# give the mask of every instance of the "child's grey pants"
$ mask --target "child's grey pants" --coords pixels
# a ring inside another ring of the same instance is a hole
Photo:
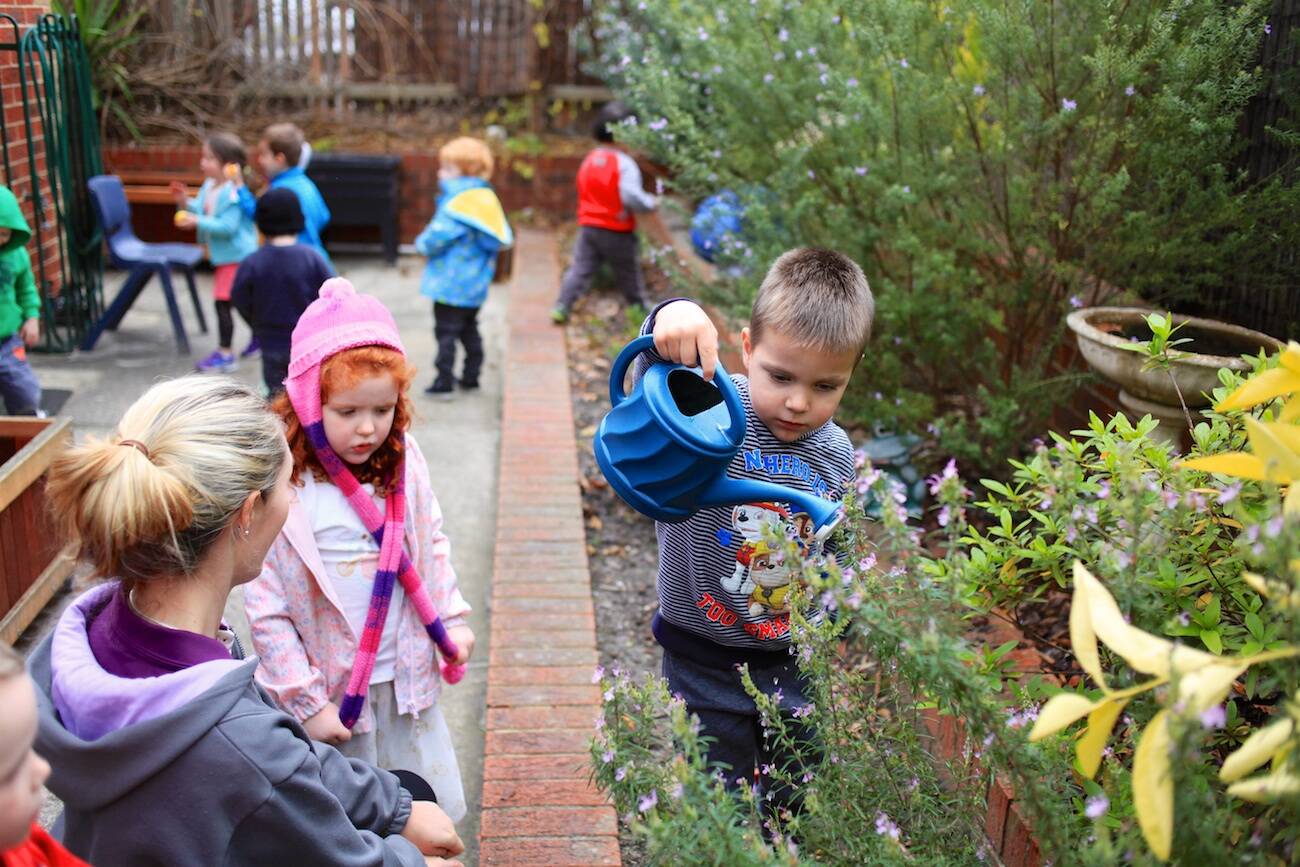
[[[566,311],[570,310],[579,297],[587,291],[600,264],[605,261],[610,265],[617,286],[630,306],[636,304],[648,309],[643,278],[639,261],[639,242],[635,232],[620,232],[589,226],[581,226],[575,244],[572,263],[563,279],[557,306]]]

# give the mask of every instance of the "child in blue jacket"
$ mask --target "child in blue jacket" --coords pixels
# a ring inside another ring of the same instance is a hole
[[[440,397],[450,397],[456,382],[453,373],[457,340],[463,344],[466,353],[459,386],[467,390],[477,389],[484,353],[476,319],[495,272],[497,251],[513,244],[513,235],[500,202],[489,183],[493,167],[493,157],[486,143],[466,136],[452,140],[439,151],[440,192],[435,216],[414,242],[418,251],[429,258],[422,280],[421,293],[434,301],[435,334],[438,344],[436,380],[425,392]]]
[[[209,259],[214,268],[213,293],[218,329],[218,349],[195,365],[199,372],[227,373],[235,369],[237,363],[232,347],[234,328],[231,300],[231,289],[239,263],[257,248],[257,235],[252,219],[245,215],[240,204],[239,192],[242,188],[242,174],[247,158],[242,142],[230,133],[216,133],[207,138],[203,146],[200,168],[205,178],[196,196],[190,199],[184,184],[173,182],[171,191],[178,208],[176,223],[177,227],[197,229],[198,242],[207,246]],[[242,353],[247,357],[258,350],[254,341]]]
[[[298,237],[298,242],[315,248],[333,271],[332,263],[322,244],[321,236],[331,219],[331,213],[318,189],[301,166],[303,149],[306,143],[303,133],[296,125],[289,123],[277,123],[268,127],[259,143],[257,154],[258,165],[268,179],[270,189],[287,188],[297,195],[304,220],[303,228]],[[249,220],[255,219],[256,199],[246,188],[241,188],[240,204]]]

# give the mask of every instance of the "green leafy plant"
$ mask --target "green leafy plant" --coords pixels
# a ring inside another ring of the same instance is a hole
[[[840,249],[862,263],[879,298],[877,341],[844,404],[849,415],[896,430],[934,425],[942,450],[986,475],[1003,472],[1002,456],[1016,453],[1079,379],[1053,370],[1052,355],[1064,334],[1062,314],[1073,306],[1103,302],[1120,288],[1168,303],[1232,282],[1247,269],[1254,279],[1293,286],[1296,274],[1260,264],[1296,239],[1300,187],[1246,183],[1236,166],[1243,146],[1237,119],[1262,82],[1255,66],[1269,4],[1258,0],[1226,5],[1212,0],[1103,0],[1099,2],[959,0],[941,3],[886,0],[861,8],[830,0],[715,5],[703,0],[611,0],[598,20],[599,71],[640,116],[618,135],[670,167],[676,188],[693,197],[733,189],[746,206],[744,238],[723,247],[717,300],[743,313],[768,262],[789,246],[812,244]]]
[[[52,0],[51,9],[57,14],[76,18],[80,27],[82,41],[89,56],[95,104],[100,113],[102,128],[111,115],[136,141],[142,137],[128,110],[132,100],[131,77],[127,64],[132,50],[140,41],[139,25],[148,10],[146,5],[119,0]]]

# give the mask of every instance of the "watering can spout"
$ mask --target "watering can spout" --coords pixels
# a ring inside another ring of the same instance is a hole
[[[698,497],[698,505],[702,507],[720,507],[762,502],[778,502],[791,504],[793,511],[807,513],[813,522],[816,540],[822,540],[830,533],[843,517],[843,509],[840,503],[823,499],[811,493],[780,485],[752,480],[732,478],[724,474],[717,477]]]

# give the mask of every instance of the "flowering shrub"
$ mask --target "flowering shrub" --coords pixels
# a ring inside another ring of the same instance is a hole
[[[1274,410],[1272,399],[1300,391],[1300,344],[1241,384],[1225,372],[1219,409],[1264,404],[1259,416],[1215,415],[1195,428],[1198,444],[1219,454],[1175,464],[1164,445],[1143,436],[1151,421],[1130,425],[1121,416],[1037,451],[1009,484],[986,483],[990,497],[976,505],[953,464],[929,480],[940,528],[928,539],[911,525],[887,478],[863,466],[858,493],[895,506],[870,525],[854,503],[847,521],[848,568],[829,563],[805,568],[803,600],[791,614],[793,650],[809,684],[810,702],[798,715],[820,734],[817,747],[799,742],[772,700],[749,684],[767,731],[795,757],[788,767],[766,767],[734,797],[705,769],[698,731],[657,678],[636,685],[623,674],[601,675],[606,701],[592,749],[595,778],[649,845],[652,859],[714,864],[968,864],[985,856],[983,795],[994,769],[1011,780],[1044,854],[1056,864],[1154,863],[1172,857],[1185,864],[1274,864],[1294,858],[1300,826],[1300,516],[1286,512],[1276,484],[1300,476],[1300,430],[1291,407]],[[1030,605],[1055,585],[1071,588],[1070,652],[1082,671],[1066,692],[1043,679],[1010,677],[1002,648],[983,648],[969,631],[971,615]],[[937,762],[922,718],[937,711],[958,717],[966,735],[965,752],[952,762]],[[798,786],[804,799],[797,814],[768,808],[768,794],[783,786]],[[978,515],[990,529],[977,531],[967,521]],[[1081,720],[1081,734],[1062,735]]]
[[[937,418],[943,448],[969,467],[996,471],[1046,419],[1071,382],[1051,378],[1048,363],[1068,308],[1103,301],[1120,286],[1159,300],[1240,279],[1294,285],[1298,275],[1279,271],[1274,251],[1298,244],[1300,186],[1240,183],[1238,116],[1261,84],[1256,67],[1268,1],[1156,0],[1081,2],[949,0],[945,4],[890,0],[855,6],[831,0],[715,4],[706,0],[609,0],[599,18],[600,72],[641,117],[618,134],[671,167],[677,187],[696,198],[733,189],[745,208],[745,231],[716,251],[724,276],[715,293],[738,311],[747,310],[761,270],[781,251],[799,243],[835,247],[861,262],[880,297],[878,342],[845,405],[866,420],[914,430]]]

